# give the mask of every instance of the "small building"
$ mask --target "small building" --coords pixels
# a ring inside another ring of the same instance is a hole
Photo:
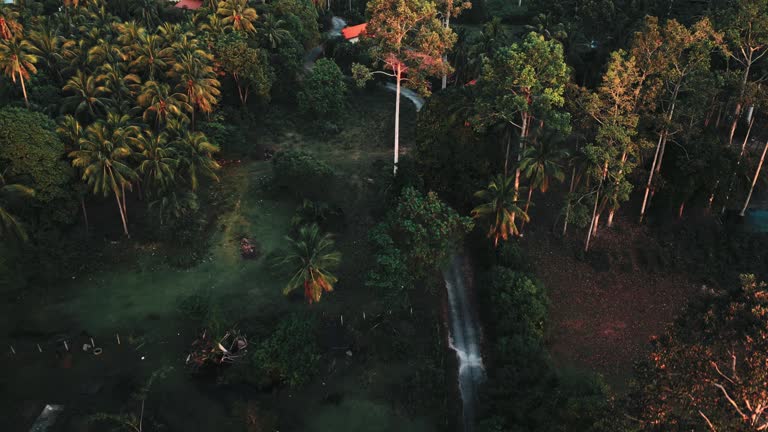
[[[10,4],[14,4],[15,2],[15,0],[2,0],[2,4],[6,4],[4,5]]]
[[[177,2],[177,3],[174,7],[176,8],[192,10],[196,10],[203,6],[203,0],[181,0]]]
[[[345,39],[351,43],[357,43],[362,35],[364,35],[367,27],[367,23],[357,25],[353,26],[349,26],[342,29],[342,34]]]

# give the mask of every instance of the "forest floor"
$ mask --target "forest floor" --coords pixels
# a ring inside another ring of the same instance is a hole
[[[524,241],[534,264],[536,275],[548,289],[550,301],[548,339],[551,354],[558,366],[585,369],[602,375],[615,391],[625,390],[632,375],[634,362],[643,359],[649,352],[651,338],[662,334],[693,296],[701,291],[685,275],[654,271],[658,246],[643,228],[618,218],[614,228],[601,230],[592,250],[584,259],[579,259],[583,239],[573,237],[573,232],[564,240],[543,229],[526,234]]]
[[[324,353],[316,378],[300,391],[285,389],[270,394],[250,387],[221,385],[191,376],[183,363],[200,325],[182,317],[178,309],[180,300],[192,294],[207,295],[223,319],[243,329],[268,329],[290,312],[308,311],[330,323],[345,315],[345,332],[365,333],[369,327],[360,316],[367,310],[369,317],[382,313],[374,295],[364,288],[368,230],[372,222],[362,189],[374,160],[390,160],[388,127],[395,98],[383,91],[361,96],[341,134],[328,138],[307,137],[289,123],[271,130],[258,144],[275,148],[302,147],[328,162],[347,186],[335,191],[347,219],[346,227],[336,240],[344,258],[337,289],[311,308],[302,299],[281,295],[284,278],[275,274],[264,257],[281,247],[298,201],[289,197],[275,195],[263,187],[272,170],[270,162],[247,160],[227,166],[221,176],[227,208],[211,228],[208,252],[202,260],[185,269],[168,266],[162,245],[141,240],[118,240],[93,251],[96,271],[81,272],[55,286],[38,288],[16,302],[0,302],[0,342],[17,353],[0,356],[0,426],[3,432],[26,432],[45,404],[65,404],[65,415],[57,431],[92,431],[83,420],[96,413],[139,413],[130,407],[131,395],[150,374],[169,365],[175,368],[154,385],[146,406],[172,430],[242,430],[250,414],[269,411],[279,418],[280,431],[388,431],[427,432],[433,430],[433,420],[413,413],[394,397],[411,371],[411,352],[386,361],[341,351]],[[421,321],[432,321],[415,306],[412,319],[392,318],[390,322],[424,345]],[[239,252],[239,240],[244,234],[257,241],[263,254],[260,260],[243,260]],[[92,338],[103,351],[98,357],[80,348]],[[404,140],[413,139],[412,122],[405,122]],[[94,217],[93,224],[112,224],[114,220]],[[63,340],[67,340],[70,352],[64,352]]]

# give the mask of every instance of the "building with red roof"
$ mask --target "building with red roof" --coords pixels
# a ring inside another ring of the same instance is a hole
[[[185,9],[192,10],[196,10],[203,6],[203,0],[180,0],[175,6],[175,8]]]
[[[367,27],[367,23],[357,25],[353,26],[349,26],[342,29],[342,34],[346,40],[352,43],[357,43],[362,35],[364,35]]]

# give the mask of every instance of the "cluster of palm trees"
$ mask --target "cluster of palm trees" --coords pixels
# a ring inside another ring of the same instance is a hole
[[[564,167],[570,156],[568,151],[559,145],[559,142],[551,137],[540,139],[534,138],[534,145],[528,146],[523,152],[519,163],[521,174],[528,180],[527,193],[527,199],[524,201],[517,198],[519,191],[526,188],[518,188],[517,193],[514,183],[516,178],[506,173],[500,174],[493,178],[485,189],[476,192],[475,197],[480,201],[479,205],[472,210],[472,217],[488,222],[487,236],[494,241],[494,246],[498,246],[499,240],[507,240],[513,237],[522,235],[522,230],[525,224],[530,221],[529,210],[532,203],[533,193],[537,190],[545,194],[553,181],[561,182],[565,179]]]
[[[109,13],[103,0],[66,2],[60,11],[48,16],[33,17],[24,8],[11,5],[0,7],[0,68],[3,74],[20,87],[27,107],[31,107],[28,91],[30,80],[62,88],[62,102],[50,115],[59,117],[59,132],[67,147],[73,166],[78,168],[90,191],[97,195],[114,195],[119,209],[124,231],[128,235],[126,192],[138,187],[142,195],[162,203],[161,207],[178,207],[183,201],[174,197],[187,197],[198,188],[200,177],[216,178],[217,163],[212,157],[219,149],[200,132],[194,132],[197,115],[208,115],[214,111],[220,99],[220,85],[213,56],[207,49],[219,35],[233,31],[253,32],[257,14],[244,0],[227,0],[219,3],[215,14],[191,17],[182,24],[165,23],[157,26],[157,14],[142,14],[140,20],[123,22]],[[165,213],[174,213],[174,209],[163,209]]]

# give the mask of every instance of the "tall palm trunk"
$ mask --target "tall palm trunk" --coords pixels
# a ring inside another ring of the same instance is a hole
[[[400,116],[401,94],[402,66],[403,65],[399,64],[396,67],[396,100],[395,119],[394,142],[394,162],[393,173],[397,175],[397,168],[399,157],[399,132]]]
[[[529,205],[530,207],[532,197],[533,189],[532,184],[529,188],[528,195],[526,203],[524,210],[525,215],[528,215]],[[522,232],[523,228],[524,228],[526,223],[525,218],[521,223],[520,231]]]
[[[128,230],[126,217],[123,208],[121,200],[118,192],[115,188],[114,193],[120,214],[125,235],[130,238],[130,235]]]
[[[588,230],[588,234],[586,239],[584,252],[588,252],[592,236],[593,236],[593,231],[596,231],[599,220],[599,216],[597,211],[600,198],[600,195],[604,181],[607,175],[608,169],[608,161],[605,161],[603,171],[600,183],[596,194],[590,226]]]
[[[29,108],[30,106],[26,89],[24,76],[22,74],[20,68],[16,70],[19,77],[21,86],[22,88],[23,94],[25,101],[26,107]]]
[[[768,152],[768,140],[764,147],[764,149],[755,174],[753,178],[752,184],[744,205],[740,213],[740,216],[744,216],[749,206],[750,201],[754,191],[755,186],[758,180],[766,155]]]
[[[80,198],[81,207],[83,215],[86,231],[86,235],[88,235],[89,231],[89,223],[87,211],[83,197]]]
[[[125,183],[121,184],[122,194],[122,205],[124,217],[127,221],[128,216],[127,215],[126,196],[125,191]]]

